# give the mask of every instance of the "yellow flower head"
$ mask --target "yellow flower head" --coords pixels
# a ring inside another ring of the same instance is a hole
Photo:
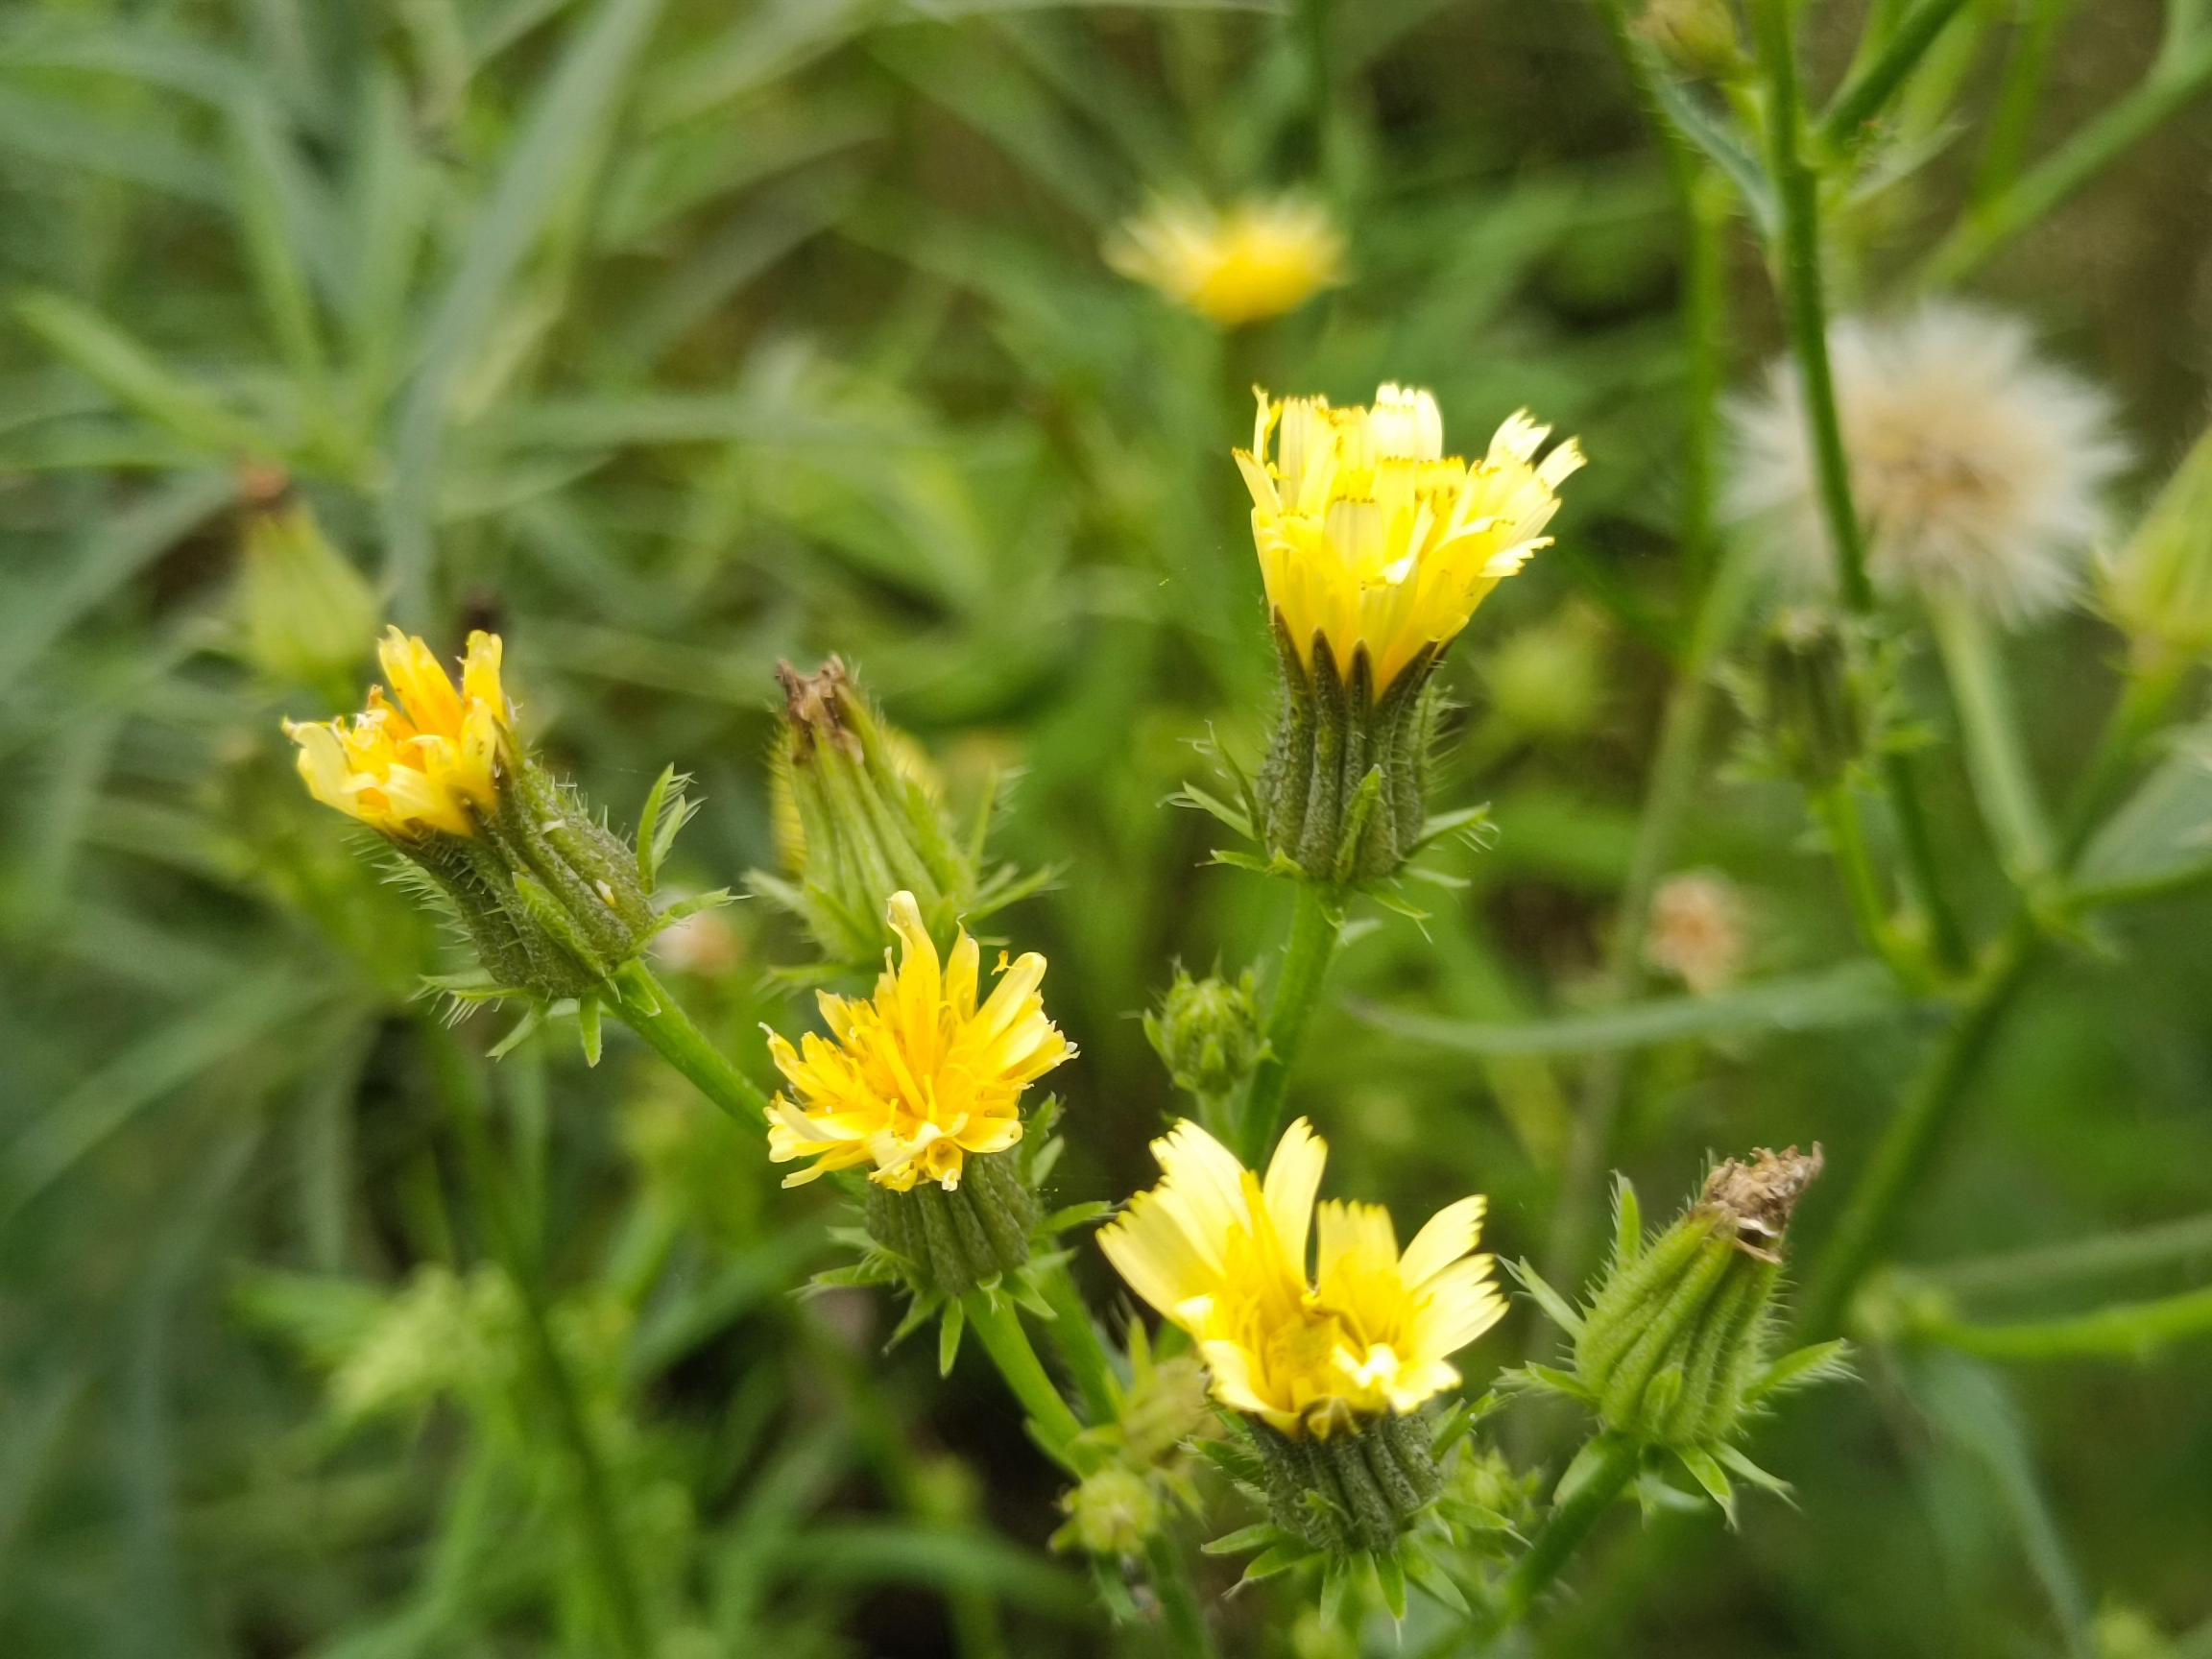
[[[1203,1129],[1185,1120],[1151,1147],[1165,1177],[1097,1235],[1102,1250],[1136,1292],[1195,1338],[1212,1374],[1214,1399],[1287,1433],[1323,1437],[1386,1411],[1407,1412],[1461,1380],[1447,1358],[1496,1323],[1506,1306],[1491,1278],[1491,1257],[1472,1255],[1487,1201],[1467,1197],[1437,1213],[1400,1255],[1388,1212],[1381,1206],[1325,1202],[1318,1207],[1317,1276],[1310,1284],[1305,1262],[1327,1147],[1302,1118],[1286,1132],[1262,1181]]]
[[[460,690],[422,638],[403,635],[395,625],[379,644],[379,657],[397,702],[388,701],[382,686],[372,686],[365,710],[349,722],[285,723],[285,732],[300,745],[299,767],[315,798],[390,835],[406,839],[431,829],[468,837],[476,833],[476,815],[495,805],[495,766],[513,720],[500,682],[501,638],[480,631],[469,634]]]
[[[1355,651],[1363,645],[1371,659],[1377,697],[1427,648],[1450,642],[1499,581],[1512,574],[1550,539],[1539,536],[1558,506],[1556,487],[1584,463],[1573,438],[1559,444],[1539,463],[1533,459],[1551,430],[1516,412],[1498,430],[1485,456],[1473,464],[1444,453],[1441,416],[1430,392],[1384,384],[1371,406],[1333,408],[1323,397],[1271,401],[1261,392],[1253,448],[1236,455],[1253,499],[1253,527],[1269,602],[1309,667],[1315,634],[1327,638],[1339,671],[1349,675]]]
[[[966,1156],[1005,1151],[1022,1137],[1017,1101],[1028,1084],[1076,1052],[1044,1013],[1038,989],[1047,964],[1033,951],[1005,966],[989,998],[977,1007],[979,948],[963,929],[943,967],[912,894],[900,891],[890,901],[889,923],[902,942],[902,960],[895,973],[887,960],[872,1001],[821,993],[818,1003],[834,1041],[806,1033],[800,1049],[771,1032],[771,1055],[800,1099],[797,1105],[781,1093],[772,1103],[771,1158],[778,1163],[811,1157],[815,1162],[783,1182],[794,1187],[831,1171],[872,1163],[871,1180],[902,1192],[926,1178],[950,1190],[958,1187]]]
[[[1161,200],[1127,222],[1108,244],[1104,253],[1111,267],[1218,325],[1232,326],[1288,312],[1342,278],[1343,238],[1324,208],[1305,198],[1286,196],[1269,200],[1247,199],[1223,210],[1190,200]]]

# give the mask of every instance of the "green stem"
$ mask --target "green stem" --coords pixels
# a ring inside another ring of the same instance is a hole
[[[1849,140],[1866,121],[1878,114],[1964,4],[1966,0],[1921,0],[1863,72],[1854,75],[1838,94],[1820,124],[1821,139],[1835,146]]]
[[[2022,909],[1972,981],[1960,1012],[1886,1130],[1815,1262],[1798,1318],[1799,1334],[1810,1338],[1832,1334],[1839,1326],[1851,1296],[1890,1238],[1963,1099],[1965,1090],[2037,955],[2040,938],[2032,916]]]
[[[735,1118],[756,1128],[767,1122],[768,1097],[708,1041],[640,959],[632,959],[603,983],[614,1014],[715,1104]]]
[[[1724,325],[1727,287],[1727,234],[1734,196],[1726,179],[1712,165],[1686,157],[1681,166],[1688,235],[1681,317],[1685,349],[1683,475],[1677,540],[1684,594],[1703,595],[1712,574],[1712,526],[1719,392],[1724,371]]]
[[[1087,1414],[1095,1425],[1112,1422],[1118,1414],[1118,1402],[1112,1362],[1094,1321],[1065,1262],[1055,1263],[1040,1275],[1040,1288],[1056,1317],[1046,1328],[1053,1345],[1073,1379]]]
[[[1828,349],[1817,177],[1798,148],[1801,109],[1792,26],[1796,9],[1787,0],[1755,0],[1752,9],[1759,54],[1769,90],[1767,112],[1769,161],[1781,211],[1780,276],[1786,327],[1802,384],[1817,477],[1819,503],[1838,564],[1839,587],[1845,606],[1856,614],[1870,614],[1876,602],[1866,569],[1864,543],[1852,493]],[[1926,919],[1936,958],[1948,971],[1961,971],[1969,959],[1964,937],[1941,892],[1931,837],[1905,757],[1892,753],[1884,757],[1882,773],[1918,904]]]
[[[1241,1152],[1246,1165],[1256,1166],[1275,1142],[1281,1125],[1289,1077],[1341,931],[1344,916],[1342,896],[1334,889],[1315,882],[1295,882],[1295,906],[1281,974],[1272,998],[1265,1033],[1269,1051],[1255,1070],[1246,1102]]]
[[[1824,830],[1857,926],[1863,941],[1910,984],[1923,977],[1920,968],[1904,951],[1889,918],[1879,880],[1867,848],[1858,808],[1846,783],[1839,782],[1808,795],[1808,805]]]
[[[1981,613],[1955,600],[1934,600],[1928,609],[1960,722],[1964,756],[1977,799],[2011,879],[2022,888],[2032,886],[2055,863],[2052,831],[2021,747],[2019,726],[1997,647]]]
[[[1913,1274],[1957,1296],[1973,1296],[2030,1289],[2041,1291],[2058,1286],[2093,1281],[2212,1254],[2212,1213],[2119,1233],[2106,1234],[1996,1255],[1914,1267]]]
[[[2190,102],[2212,77],[2212,43],[2200,41],[2186,49],[2164,51],[2143,82],[2074,135],[2055,153],[1985,203],[1971,209],[1929,257],[1917,280],[1922,289],[1938,290],[1956,285],[2004,244],[2038,220]]]
[[[1164,1623],[1172,1650],[1183,1659],[1211,1659],[1216,1650],[1191,1580],[1186,1556],[1165,1527],[1146,1541],[1145,1558],[1149,1575],[1160,1600]]]
[[[1974,180],[1970,201],[1977,206],[1988,202],[2016,180],[2039,106],[2052,51],[2059,29],[2076,0],[2027,0],[2026,14],[2016,34]]]
[[[1996,1360],[2027,1361],[2087,1358],[2141,1358],[2167,1342],[2212,1332],[2212,1286],[2161,1298],[2117,1304],[2073,1317],[1998,1325],[1972,1325],[1939,1321],[1920,1330],[1919,1334],[1966,1353]]]
[[[1621,1497],[1639,1467],[1641,1453],[1637,1443],[1625,1436],[1602,1436],[1599,1462],[1580,1479],[1574,1492],[1554,1508],[1502,1587],[1502,1622],[1508,1626],[1521,1621],[1556,1578],[1567,1562],[1584,1543],[1601,1516]]]
[[[449,1029],[434,1019],[417,1022],[427,1062],[460,1139],[465,1168],[493,1253],[521,1300],[528,1358],[575,1468],[577,1482],[576,1515],[620,1652],[641,1659],[653,1648],[634,1574],[617,1525],[613,1484],[584,1411],[578,1389],[554,1335],[542,1284],[525,1247],[510,1193],[487,1129],[480,1082]]]
[[[1011,1299],[976,1289],[960,1298],[964,1313],[1001,1375],[1027,1413],[1031,1428],[1048,1455],[1074,1474],[1082,1474],[1074,1445],[1083,1429],[1040,1361]]]

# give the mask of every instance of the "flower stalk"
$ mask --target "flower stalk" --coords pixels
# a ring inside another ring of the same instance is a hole
[[[1290,1074],[1340,936],[1346,914],[1342,895],[1314,882],[1295,883],[1294,908],[1282,970],[1271,999],[1265,1032],[1266,1048],[1254,1070],[1245,1108],[1240,1148],[1246,1163],[1255,1165],[1280,1135]]]
[[[1508,1626],[1524,1619],[1585,1542],[1605,1512],[1625,1491],[1641,1465],[1642,1450],[1630,1436],[1605,1431],[1590,1441],[1560,1483],[1566,1490],[1502,1587],[1499,1608],[1501,1624]]]
[[[713,1104],[740,1122],[758,1128],[768,1120],[768,1095],[706,1038],[641,959],[632,959],[603,984],[608,1007],[659,1055],[692,1083]]]

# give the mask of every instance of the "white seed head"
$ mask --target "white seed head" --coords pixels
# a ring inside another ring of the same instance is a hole
[[[1831,326],[1829,341],[1838,409],[1872,579],[1884,589],[1957,599],[2015,624],[2059,608],[2074,596],[2104,522],[2103,489],[2126,461],[2108,397],[2088,382],[2039,358],[2028,329],[2017,320],[1950,302],[1931,302],[1896,320],[1844,320]],[[1832,591],[1836,562],[1821,512],[1800,379],[1793,364],[1785,359],[1771,367],[1764,394],[1736,401],[1729,411],[1736,440],[1725,507],[1769,547],[1780,568],[1799,587]]]
[[[1745,909],[1733,883],[1714,871],[1692,871],[1667,878],[1653,896],[1645,953],[1651,967],[1680,978],[1695,995],[1708,996],[1725,989],[1742,971],[1747,951]]]

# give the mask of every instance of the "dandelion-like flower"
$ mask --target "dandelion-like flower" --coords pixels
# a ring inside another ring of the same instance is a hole
[[[394,626],[379,644],[379,657],[397,702],[389,701],[382,686],[371,687],[365,711],[349,720],[285,724],[284,732],[300,745],[299,767],[315,798],[395,838],[407,839],[432,830],[466,837],[477,834],[481,816],[495,806],[497,760],[514,717],[500,684],[502,643],[499,637],[479,631],[470,635],[459,690],[427,644]]]
[[[1895,321],[1844,320],[1830,330],[1830,350],[1839,420],[1872,578],[1885,589],[1956,599],[2017,623],[2057,608],[2073,594],[2104,520],[2100,494],[2125,460],[2108,398],[2092,385],[2038,357],[2027,327],[2013,319],[1950,303],[1932,303]],[[1824,589],[1834,584],[1834,555],[1822,516],[1800,381],[1793,365],[1775,365],[1764,396],[1734,407],[1737,449],[1727,501],[1733,517],[1759,520],[1778,559],[1805,582]]]
[[[1742,970],[1746,952],[1744,908],[1732,882],[1711,871],[1692,871],[1670,877],[1654,893],[1645,954],[1651,966],[1680,978],[1695,995],[1710,996],[1725,989]]]
[[[902,891],[891,898],[888,920],[903,950],[896,972],[887,958],[872,1001],[821,993],[818,1000],[831,1038],[806,1034],[800,1048],[771,1032],[770,1053],[799,1099],[780,1094],[772,1103],[770,1144],[773,1161],[814,1160],[783,1184],[799,1186],[829,1171],[869,1165],[872,1182],[902,1193],[926,1181],[950,1191],[959,1188],[967,1159],[1005,1151],[1022,1139],[1018,1100],[1029,1084],[1074,1054],[1074,1048],[1044,1014],[1039,989],[1047,963],[1034,951],[1005,965],[989,998],[978,1006],[978,946],[963,929],[942,964],[912,894]]]
[[[1432,394],[1384,383],[1371,405],[1333,408],[1325,397],[1260,398],[1253,446],[1235,455],[1253,499],[1253,527],[1269,604],[1304,666],[1311,668],[1316,640],[1325,640],[1337,668],[1349,678],[1362,651],[1371,662],[1371,696],[1381,698],[1407,667],[1430,659],[1462,631],[1482,600],[1550,540],[1540,534],[1559,506],[1555,489],[1584,462],[1572,438],[1536,459],[1551,430],[1520,411],[1503,422],[1482,458],[1473,463],[1445,454],[1442,420]]]
[[[1097,1235],[1101,1249],[1136,1292],[1195,1339],[1211,1372],[1214,1400],[1293,1439],[1327,1440],[1387,1415],[1407,1413],[1461,1381],[1448,1358],[1494,1325],[1505,1310],[1487,1256],[1474,1255],[1486,1200],[1469,1196],[1439,1211],[1400,1254],[1387,1210],[1372,1204],[1314,1203],[1326,1158],[1326,1144],[1300,1118],[1283,1135],[1262,1181],[1203,1129],[1186,1119],[1152,1146],[1165,1177]],[[1310,1283],[1305,1263],[1317,1218],[1317,1273]]]
[[[1219,325],[1234,326],[1288,312],[1342,278],[1344,238],[1325,208],[1307,198],[1289,195],[1268,199],[1248,198],[1221,210],[1191,199],[1162,199],[1125,222],[1108,241],[1103,252],[1110,266]]]

